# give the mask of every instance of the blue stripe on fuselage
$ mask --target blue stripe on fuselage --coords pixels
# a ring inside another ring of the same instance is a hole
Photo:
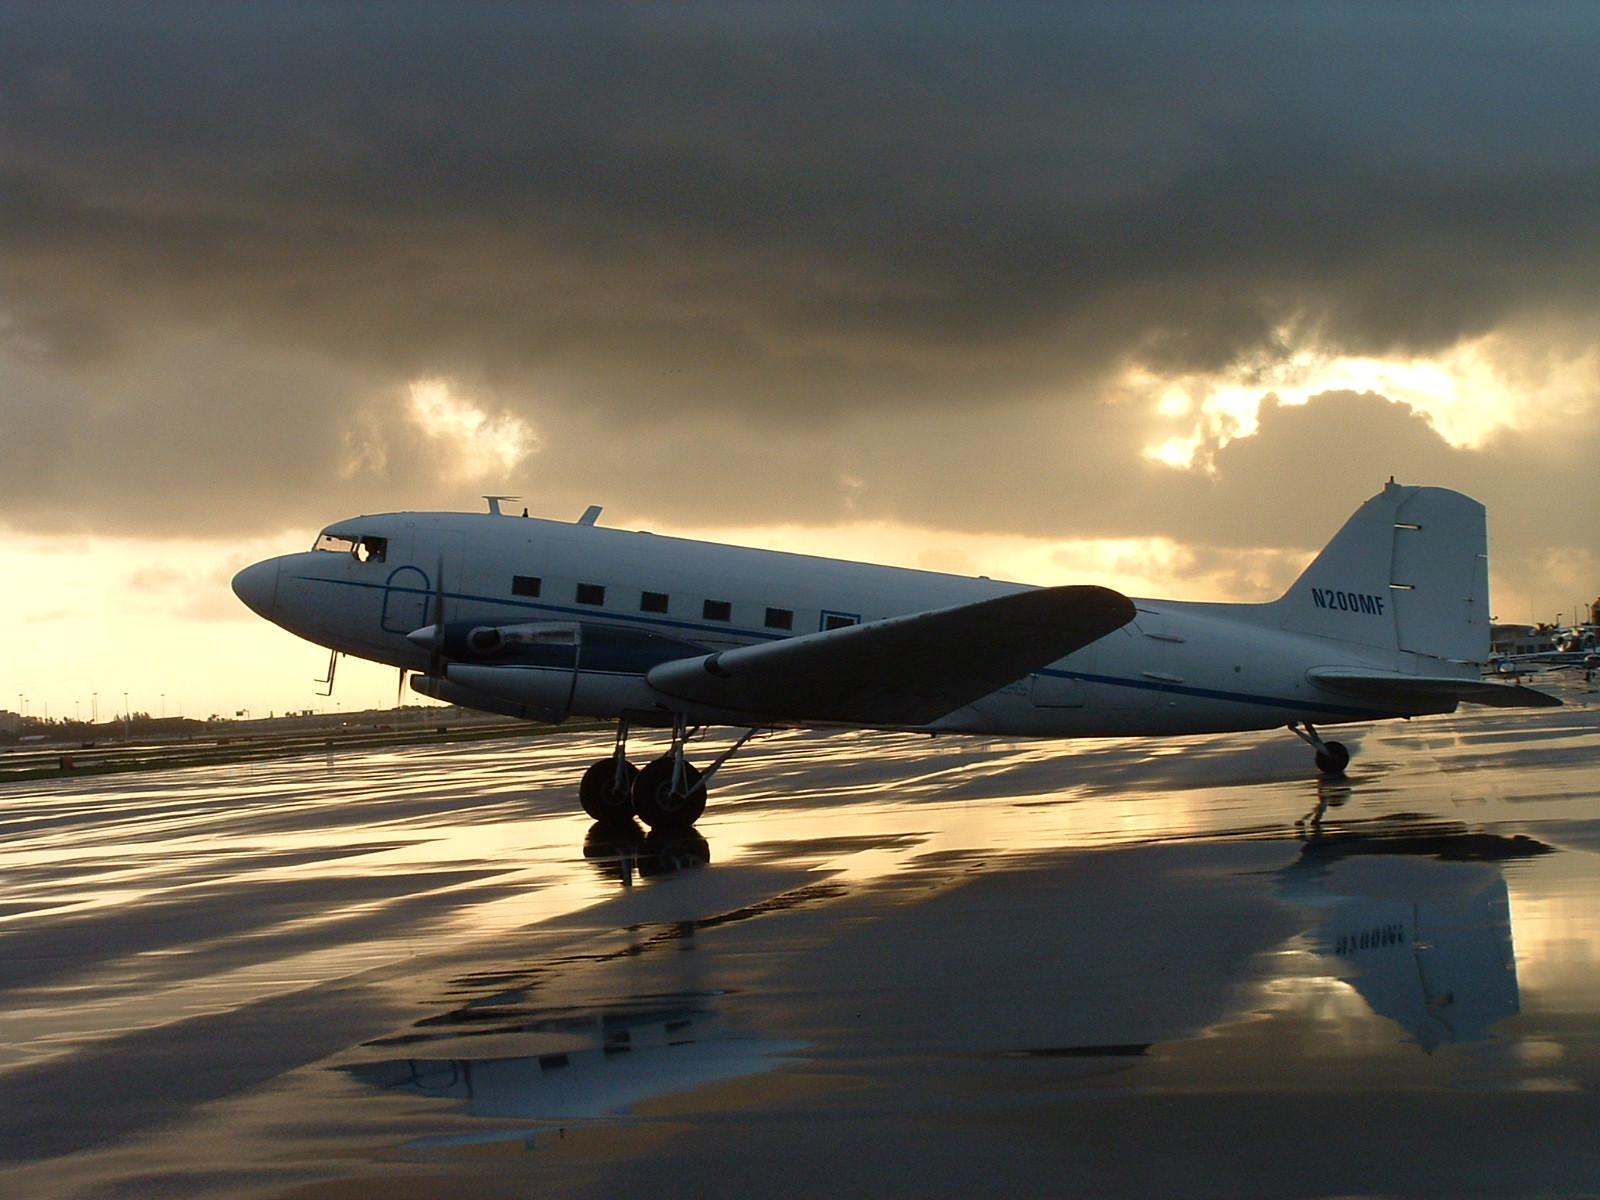
[[[1141,680],[1046,668],[1035,672],[1041,675],[1128,688],[1179,694],[1234,703],[1281,708],[1300,712],[1327,713],[1358,718],[1376,719],[1388,717],[1391,713],[1320,702],[1298,701],[1257,694],[1228,692],[1173,683]]]
[[[1302,713],[1327,713],[1359,719],[1379,719],[1389,717],[1391,713],[1328,703],[1292,700],[1264,695],[1223,691],[1177,684],[1044,668],[1036,674],[1121,687],[1179,694],[1234,703],[1282,709]],[[542,612],[650,626],[660,626],[762,640],[779,640],[792,635],[723,625],[707,625],[590,608],[579,608],[463,593],[445,592],[446,601],[470,601]],[[435,593],[425,588],[390,588],[384,584],[310,576],[295,576],[299,580],[383,591],[396,591],[430,597]]]

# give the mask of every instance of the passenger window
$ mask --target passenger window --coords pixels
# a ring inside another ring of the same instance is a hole
[[[541,577],[514,576],[512,583],[512,595],[538,598],[541,593]]]
[[[603,605],[605,601],[605,586],[588,583],[579,583],[576,588],[576,601],[581,604],[590,605]]]
[[[767,608],[766,613],[765,623],[768,628],[784,630],[792,630],[794,614],[792,610],[777,608]]]
[[[715,600],[705,600],[703,608],[704,619],[718,621],[731,621],[731,602]]]
[[[640,607],[641,612],[658,613],[666,613],[668,609],[668,598],[667,594],[647,591],[642,593]]]
[[[859,616],[844,613],[823,611],[821,628],[826,631],[854,625],[860,622]]]
[[[354,551],[355,557],[362,562],[383,562],[386,557],[387,540],[381,537],[373,536],[363,536],[357,544]]]

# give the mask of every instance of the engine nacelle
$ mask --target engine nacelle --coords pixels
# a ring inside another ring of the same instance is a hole
[[[442,656],[443,679],[423,677],[412,685],[423,694],[472,707],[556,723],[571,715],[609,716],[625,708],[657,708],[662,698],[645,683],[644,675],[658,663],[705,654],[703,647],[655,633],[574,622],[545,621],[503,625],[428,626],[409,635],[414,642]]]
[[[626,708],[655,707],[660,699],[640,676],[536,666],[524,664],[500,665],[453,663],[446,666],[447,682],[505,704],[519,705],[548,715],[537,719],[559,721],[571,715],[607,716]]]
[[[582,636],[581,626],[574,622],[540,622],[492,626],[453,622],[443,626],[428,625],[406,634],[408,640],[430,653],[457,660],[503,656],[549,663],[571,663]]]
[[[408,682],[412,690],[422,695],[461,707],[547,724],[559,724],[564,718],[564,714],[506,700],[467,688],[440,678],[414,674]]]
[[[465,643],[471,654],[482,657],[492,656],[508,650],[548,647],[575,647],[581,638],[578,624],[566,622],[539,622],[513,625],[475,626],[465,634]]]
[[[570,713],[576,674],[571,668],[524,666],[494,666],[451,662],[445,669],[448,683],[491,697],[501,702],[525,706],[553,715],[555,721],[563,720]]]

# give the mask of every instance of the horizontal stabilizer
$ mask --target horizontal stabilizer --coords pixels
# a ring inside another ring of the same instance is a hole
[[[655,690],[675,698],[770,719],[887,726],[921,726],[1090,644],[1134,619],[1134,603],[1116,591],[1096,586],[1065,586],[1025,591],[946,609],[898,617],[660,664],[648,672],[647,681]]]
[[[1477,679],[1410,675],[1366,669],[1344,668],[1314,668],[1306,676],[1317,685],[1365,697],[1421,704],[1428,704],[1450,699],[1483,705],[1506,707],[1544,707],[1561,706],[1563,702],[1556,696],[1526,686],[1496,683]]]

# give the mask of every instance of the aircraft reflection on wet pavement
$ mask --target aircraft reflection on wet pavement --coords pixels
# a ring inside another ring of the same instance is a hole
[[[1308,939],[1314,952],[1345,964],[1339,976],[1352,985],[1374,1012],[1403,1026],[1423,1049],[1486,1038],[1496,1023],[1520,1011],[1507,886],[1499,863],[1551,853],[1552,848],[1527,836],[1469,832],[1466,827],[1389,818],[1334,832],[1319,832],[1308,841],[1299,860],[1279,873],[1281,893],[1287,900],[1319,910],[1322,919]]]
[[[1461,823],[1393,816],[1309,833],[1296,860],[1276,871],[1272,898],[1302,915],[1290,940],[1332,965],[1329,974],[1351,988],[1374,1014],[1398,1025],[1423,1050],[1490,1038],[1494,1026],[1520,1010],[1504,862],[1550,854],[1553,848],[1529,837],[1474,831]],[[533,1140],[550,1122],[577,1123],[616,1117],[642,1101],[714,1082],[758,1074],[804,1059],[807,1043],[762,1036],[736,1026],[718,1007],[726,993],[640,997],[597,1009],[533,1007],[538,983],[526,981],[429,1020],[405,1034],[368,1043],[367,1050],[432,1043],[458,1050],[464,1038],[535,1039],[543,1048],[539,1054],[386,1058],[344,1065],[353,1077],[377,1089],[456,1102],[467,1115],[534,1121],[511,1131],[421,1138],[416,1145],[489,1140]],[[1096,988],[1105,975],[1074,969],[1059,998],[1075,1037],[1001,1051],[1001,1057],[1079,1060],[1090,1074],[1131,1068],[1162,1043],[1182,1041],[1235,1016],[1236,982],[1226,970],[1186,972],[1183,989],[1141,988],[1137,1018],[1117,994],[1127,977],[1111,969],[1112,989]],[[710,855],[702,839],[628,838],[597,824],[584,844],[584,854],[612,880],[706,865]],[[665,930],[625,954],[665,948],[685,931]],[[1269,923],[1252,953],[1258,957],[1283,946]],[[1207,952],[1204,938],[1187,936],[1187,951],[1202,960]],[[1149,971],[1162,970],[1163,956],[1148,952]],[[1058,965],[1030,963],[1027,970],[1047,973]],[[996,993],[1005,994],[1007,979],[996,978]]]
[[[682,997],[683,1003],[663,1006],[659,1000],[599,1014],[560,1014],[519,1022],[518,1033],[544,1036],[562,1047],[537,1055],[474,1059],[397,1059],[355,1064],[345,1068],[354,1078],[381,1090],[461,1102],[465,1112],[478,1117],[580,1120],[603,1118],[650,1098],[771,1070],[805,1048],[801,1043],[737,1034],[708,1006]],[[504,1138],[526,1140],[527,1131],[509,1131]]]
[[[598,869],[603,878],[617,880],[624,886],[632,886],[635,875],[647,879],[705,866],[710,863],[710,849],[706,839],[695,829],[645,831],[632,822],[618,826],[608,822],[596,822],[589,829],[583,845],[584,858]]]

